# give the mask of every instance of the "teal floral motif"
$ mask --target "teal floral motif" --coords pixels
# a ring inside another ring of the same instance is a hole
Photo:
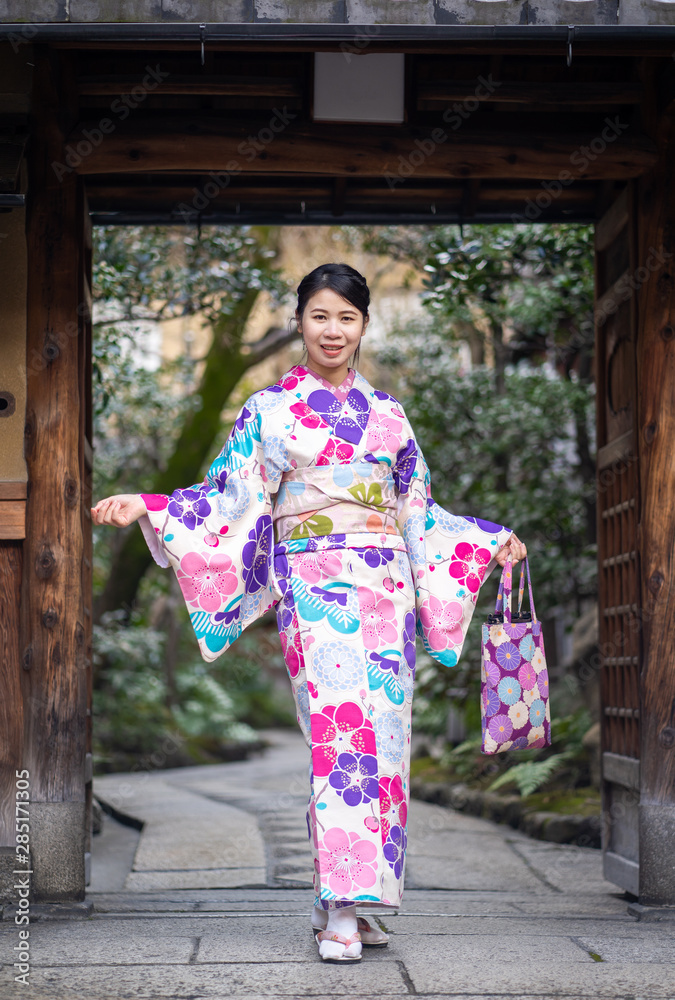
[[[329,583],[322,587],[308,585],[297,577],[291,577],[291,583],[293,594],[299,615],[309,622],[317,622],[325,618],[334,630],[340,634],[352,634],[358,630],[360,623],[358,608],[358,598],[352,585],[342,582]]]
[[[374,652],[369,652],[367,665],[369,689],[374,692],[383,688],[388,699],[395,705],[401,705],[405,699],[407,693],[410,698],[412,694],[412,677],[406,661],[402,658],[400,650],[388,649],[379,654]]]
[[[237,619],[227,625],[218,625],[214,624],[209,614],[203,611],[190,613],[191,622],[198,640],[203,641],[208,649],[215,653],[229,645],[239,637],[242,631],[242,623]]]
[[[531,661],[535,651],[535,644],[532,636],[528,634],[523,638],[518,647],[522,657],[528,661]]]
[[[451,649],[438,650],[432,649],[426,636],[419,626],[416,630],[417,634],[421,636],[425,650],[428,654],[437,660],[443,665],[449,667],[454,667],[458,661],[457,653]]]

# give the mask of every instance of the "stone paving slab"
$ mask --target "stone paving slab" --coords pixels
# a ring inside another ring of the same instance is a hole
[[[672,932],[667,932],[664,927],[662,934],[648,936],[632,934],[610,935],[601,931],[589,934],[587,930],[578,936],[577,941],[581,947],[600,956],[603,962],[636,963],[652,962],[675,965],[675,939]],[[675,969],[671,968],[670,972],[671,984],[671,993],[675,995]]]
[[[475,993],[480,989],[487,994],[494,993],[510,1000],[513,994],[529,992],[546,999],[578,995],[587,1000],[610,997],[614,1000],[673,1000],[673,970],[671,965],[653,965],[648,963],[562,962],[550,961],[546,953],[540,954],[536,965],[521,964],[517,961],[506,962],[504,953],[494,965],[480,960],[478,954],[474,961],[458,963],[453,957],[441,952],[433,962],[413,958],[406,962],[406,968],[415,992],[419,994],[460,995]]]
[[[194,869],[186,871],[166,871],[166,870],[131,872],[126,879],[125,888],[138,891],[160,888],[192,888],[235,887],[248,886],[256,888],[266,885],[266,867],[248,867],[242,866],[223,869],[216,868]]]
[[[471,916],[463,915],[423,916],[400,913],[396,915],[385,915],[379,918],[387,929],[397,940],[404,936],[484,936],[488,938],[508,933],[512,937],[522,936],[525,940],[529,939],[533,931],[533,920],[514,915],[504,916],[479,915]],[[635,936],[636,923],[629,918],[617,917],[613,919],[576,918],[541,915],[537,920],[536,927],[537,936],[542,938],[564,935],[585,941],[614,940],[620,948],[620,943],[643,939]],[[660,935],[655,935],[652,940],[666,942],[675,953],[672,933],[663,928]],[[601,951],[589,944],[587,950]],[[675,961],[675,955],[670,960]]]
[[[170,976],[156,965],[113,967],[104,965],[64,970],[54,967],[36,968],[31,976],[30,1000],[41,993],[53,1000],[72,1000],[76,997],[91,1000],[158,1000],[165,997],[174,1000],[194,1000],[198,997],[207,1000],[245,996],[269,997],[270,987],[280,997],[314,996],[318,988],[329,995],[368,996],[402,996],[408,992],[398,964],[393,961],[369,964],[341,965],[314,962],[272,963],[189,965],[171,966]],[[115,978],[111,991],[111,976]]]
[[[247,867],[265,868],[264,844],[255,818],[248,813],[222,802],[215,802],[193,791],[188,791],[161,775],[150,775],[145,772],[137,775],[109,775],[95,779],[95,794],[117,809],[142,821],[144,825],[141,838],[135,853],[133,872],[146,871]]]

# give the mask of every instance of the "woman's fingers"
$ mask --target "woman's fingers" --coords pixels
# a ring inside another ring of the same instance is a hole
[[[96,524],[103,525],[124,526],[129,522],[121,513],[122,502],[115,497],[109,497],[99,502],[92,510],[92,519]]]
[[[514,566],[527,556],[527,548],[513,532],[512,534],[496,555],[495,558],[499,565],[503,567],[510,558]]]
[[[92,521],[96,524],[105,524],[120,527],[126,527],[135,521],[147,511],[145,504],[137,494],[120,494],[105,498],[91,508]]]

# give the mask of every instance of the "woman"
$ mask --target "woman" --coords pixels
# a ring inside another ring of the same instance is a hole
[[[395,398],[374,388],[348,364],[357,354],[369,321],[369,292],[364,278],[347,264],[325,264],[308,274],[299,285],[296,315],[308,362],[294,367],[274,385],[253,394],[241,409],[229,438],[202,483],[164,495],[117,495],[101,501],[91,510],[94,523],[125,526],[138,519],[156,563],[175,569],[203,658],[209,662],[221,655],[246,627],[276,603],[279,632],[302,731],[311,753],[308,829],[314,857],[316,898],[312,918],[322,960],[359,961],[363,944],[386,945],[388,937],[357,916],[356,906],[398,908],[404,879],[416,631],[429,654],[450,668],[457,664],[480,587],[496,564],[524,559],[527,549],[508,527],[450,513],[431,500],[428,469],[402,408]]]

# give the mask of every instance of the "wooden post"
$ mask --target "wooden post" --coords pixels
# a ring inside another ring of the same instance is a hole
[[[638,533],[641,566],[643,663],[640,706],[641,730],[639,827],[640,847],[640,902],[646,904],[675,905],[675,422],[675,123],[672,113],[663,115],[658,124],[659,163],[653,171],[637,182],[638,268],[632,278],[638,289],[637,371],[638,375],[638,442],[640,465],[641,520]]]
[[[80,324],[78,320],[79,221],[78,180],[73,171],[57,176],[52,164],[64,161],[58,79],[53,76],[58,64],[56,56],[36,45],[27,202],[28,285],[27,306],[27,396],[25,454],[28,472],[28,491],[21,600],[21,652],[25,726],[23,765],[30,773],[32,887],[34,900],[83,900],[85,889],[85,774],[87,695],[83,588],[82,584],[83,530],[81,517],[80,418]]]
[[[0,902],[15,903],[12,872],[15,868],[15,835],[16,769],[20,767],[23,732],[23,719],[19,659],[19,600],[21,588],[22,558],[22,545],[20,541],[2,540],[0,544],[0,688],[2,692],[0,699]]]

